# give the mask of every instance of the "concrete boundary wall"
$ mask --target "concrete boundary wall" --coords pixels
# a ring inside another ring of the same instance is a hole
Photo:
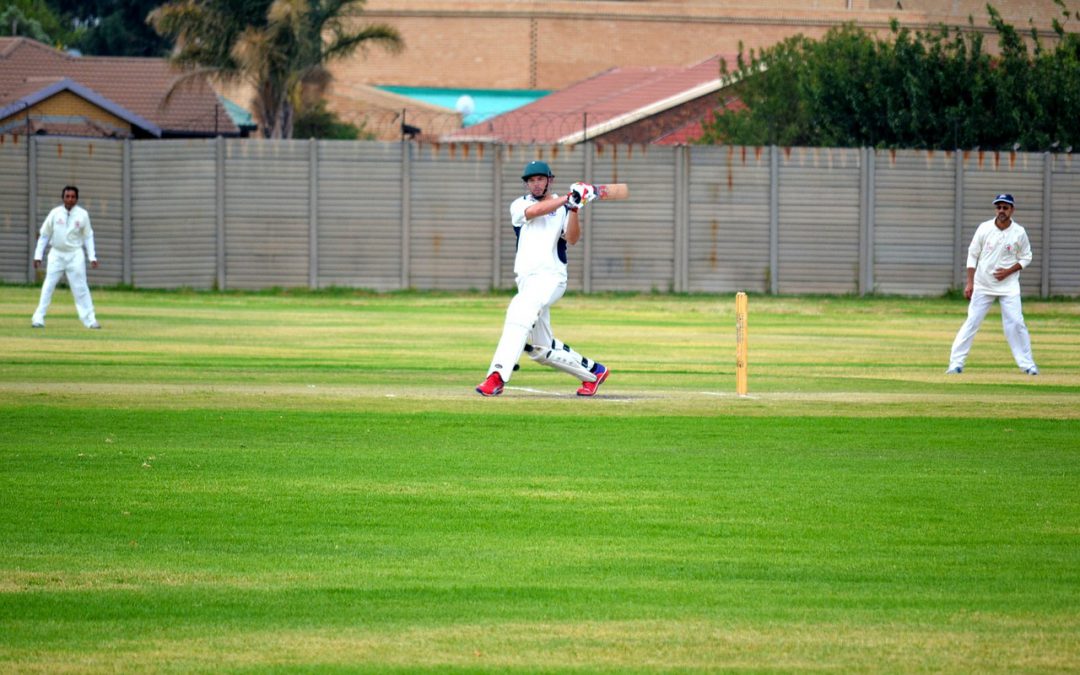
[[[76,184],[93,221],[101,267],[89,273],[92,285],[127,284],[138,288],[257,289],[276,287],[352,287],[386,291],[406,288],[459,290],[513,287],[514,239],[508,204],[522,192],[520,168],[534,158],[551,164],[560,194],[575,180],[630,183],[631,200],[590,204],[583,212],[585,238],[570,250],[570,289],[587,292],[624,291],[939,295],[962,284],[966,247],[977,224],[993,216],[992,195],[1009,191],[1018,199],[1017,220],[1027,228],[1036,257],[1021,279],[1028,296],[1080,296],[1080,167],[1069,154],[715,146],[536,146],[238,139],[131,141],[45,137],[27,139],[0,136],[0,281],[32,284],[40,278],[29,261],[43,216],[58,203],[62,185]]]

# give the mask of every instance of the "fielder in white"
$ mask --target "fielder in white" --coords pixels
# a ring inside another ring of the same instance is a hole
[[[511,203],[510,214],[517,241],[514,269],[518,291],[508,307],[503,331],[485,380],[475,390],[483,396],[496,396],[502,393],[505,384],[509,381],[524,350],[534,361],[569,374],[582,382],[576,394],[592,397],[611,372],[602,365],[581,355],[553,335],[549,310],[565,293],[567,281],[566,244],[575,245],[582,235],[578,210],[598,196],[591,185],[576,182],[565,197],[550,192],[554,176],[546,163],[534,160],[525,166],[522,176],[529,192]]]
[[[1018,367],[1028,375],[1038,375],[1038,369],[1033,359],[1029,333],[1023,318],[1021,302],[1020,273],[1033,259],[1030,243],[1025,229],[1011,218],[1016,204],[1011,194],[999,194],[993,201],[996,211],[996,217],[979,225],[969,247],[967,261],[967,278],[964,294],[970,300],[967,319],[960,329],[953,343],[947,374],[961,374],[976,334],[995,298],[999,299],[1004,333]]]
[[[40,268],[46,247],[51,244],[46,274],[38,306],[32,317],[32,327],[43,328],[54,290],[61,277],[65,275],[72,291],[79,318],[87,328],[97,329],[101,327],[96,318],[93,304],[86,277],[86,261],[88,257],[93,268],[98,267],[90,218],[88,212],[77,204],[79,196],[78,188],[74,186],[65,186],[62,191],[63,204],[53,209],[46,218],[41,228],[34,256],[33,265],[35,269]]]

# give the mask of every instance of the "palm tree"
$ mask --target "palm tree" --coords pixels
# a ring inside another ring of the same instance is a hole
[[[264,136],[270,138],[290,138],[296,109],[304,99],[320,98],[330,80],[326,65],[373,43],[396,52],[404,46],[400,36],[394,27],[381,24],[368,24],[354,30],[352,26],[362,12],[364,0],[173,0],[150,13],[148,20],[161,35],[175,38],[177,46],[171,60],[188,71],[173,88],[175,89],[190,77],[209,76],[223,83],[247,82],[254,88],[255,115]]]

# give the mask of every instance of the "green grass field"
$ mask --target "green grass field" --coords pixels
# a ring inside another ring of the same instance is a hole
[[[734,395],[734,303],[731,297],[636,295],[569,296],[552,313],[559,336],[612,368],[612,376],[593,400],[575,397],[576,381],[525,360],[503,396],[486,400],[474,393],[498,339],[508,295],[315,293],[237,294],[94,291],[102,332],[81,328],[66,287],[57,290],[46,330],[28,327],[38,289],[6,286],[0,297],[0,672],[228,671],[824,671],[1080,672],[1080,302],[1026,300],[1025,310],[1042,376],[1026,377],[1013,364],[994,309],[961,377],[945,377],[949,345],[966,312],[963,300],[750,297],[750,397]]]

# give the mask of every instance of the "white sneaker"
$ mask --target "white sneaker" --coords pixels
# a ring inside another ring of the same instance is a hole
[[[953,367],[948,369],[944,374],[954,375],[961,374],[963,370],[963,366]]]
[[[44,328],[44,322],[32,321],[32,328]]]
[[[1032,366],[1024,371],[1026,375],[1027,374],[1033,376],[1037,376],[1039,373],[1038,369],[1036,366]]]
[[[101,325],[96,321],[87,327],[90,329],[101,329]]]

